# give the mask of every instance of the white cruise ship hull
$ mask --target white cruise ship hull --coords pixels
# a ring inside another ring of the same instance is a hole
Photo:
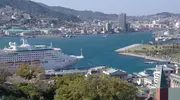
[[[82,54],[82,49],[81,52],[81,56],[68,55],[64,54],[60,48],[53,48],[51,43],[51,46],[41,45],[30,45],[26,40],[22,39],[22,45],[18,46],[17,46],[15,42],[9,42],[9,47],[0,50],[0,65],[5,68],[15,69],[22,65],[23,64],[27,64],[33,66],[37,66],[42,67],[46,69],[59,69],[71,66],[77,62],[78,61],[84,58]]]
[[[77,61],[81,60],[76,58],[70,58],[72,59],[67,59],[63,61],[65,62],[61,62],[54,60],[48,60],[48,63],[41,63],[41,65],[40,66],[48,70],[53,69],[53,70],[60,69],[68,67],[70,67],[76,63],[77,63]]]

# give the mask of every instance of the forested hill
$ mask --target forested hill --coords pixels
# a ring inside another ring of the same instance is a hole
[[[48,17],[53,17],[58,18],[62,20],[73,21],[79,21],[81,20],[77,17],[73,15],[67,14],[60,12],[58,12],[43,6],[41,4],[28,0],[0,0],[0,8],[7,6],[9,6],[15,9],[21,10],[26,12],[30,14],[38,15],[42,15]]]

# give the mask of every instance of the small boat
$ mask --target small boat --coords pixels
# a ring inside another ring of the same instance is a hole
[[[109,35],[106,34],[104,35],[103,36],[103,37],[107,37]]]
[[[34,36],[24,36],[24,38],[37,38]]]
[[[67,38],[74,38],[76,36],[74,35],[69,35],[67,34],[62,37]]]
[[[157,62],[143,62],[146,64],[155,64]]]

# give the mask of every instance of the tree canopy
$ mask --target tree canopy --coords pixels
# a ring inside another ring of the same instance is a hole
[[[26,79],[29,79],[36,78],[38,74],[43,73],[44,73],[44,69],[40,67],[30,66],[26,64],[25,64],[21,66],[20,66],[17,71],[16,74]]]
[[[40,80],[35,83],[13,83],[13,84],[9,86],[0,84],[0,98],[2,97],[6,100],[134,100],[136,97],[137,92],[137,88],[133,85],[129,83],[126,81],[121,80],[118,78],[114,78],[104,75],[91,75],[87,77],[83,75],[75,74],[71,74],[73,75],[65,75],[62,77],[55,77],[51,79],[56,81],[53,82],[55,83],[49,84],[44,81]]]
[[[136,99],[137,88],[131,84],[128,83],[128,82],[120,80],[119,78],[115,78],[100,76],[90,76],[86,77],[80,76],[78,74],[78,77],[72,76],[65,76],[59,79],[57,83],[60,87],[56,90],[55,100],[133,100],[135,97]]]
[[[11,76],[11,72],[10,74],[6,69],[0,69],[0,84],[4,83],[5,82],[7,77],[10,76]]]

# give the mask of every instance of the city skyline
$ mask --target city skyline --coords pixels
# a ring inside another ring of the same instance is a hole
[[[95,1],[97,0],[76,0],[76,2],[75,2],[71,0],[50,0],[52,1],[46,0],[33,0],[31,1],[40,2],[46,4],[50,6],[60,6],[77,10],[86,10],[97,11],[110,14],[114,14],[127,13],[127,15],[137,15],[146,15],[158,13],[162,12],[179,13],[180,13],[180,11],[177,9],[180,9],[179,5],[180,1],[176,0],[170,0],[172,1],[166,0],[147,0],[149,1],[143,0],[139,0],[133,1],[127,0],[121,1],[117,0],[113,0],[113,2],[109,0],[107,1],[101,0]]]

